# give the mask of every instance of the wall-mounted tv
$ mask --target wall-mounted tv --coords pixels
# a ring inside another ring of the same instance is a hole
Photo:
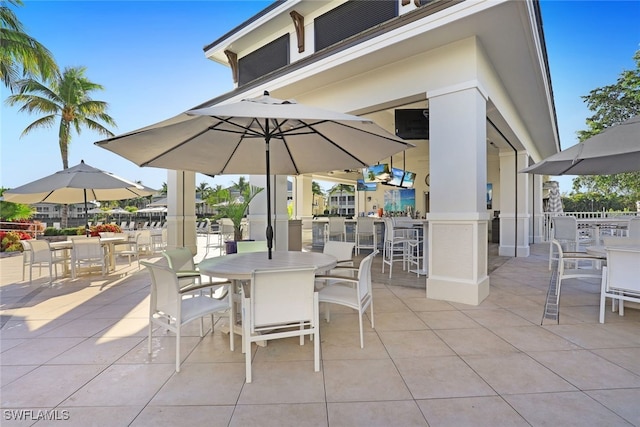
[[[406,188],[413,188],[415,180],[416,174],[416,173],[405,171],[401,185],[401,187]]]
[[[376,191],[377,189],[377,183],[374,182],[370,183],[365,183],[364,180],[358,179],[356,189],[357,187],[357,191]]]
[[[429,113],[428,109],[395,109],[395,122],[396,134],[397,136],[406,140],[414,140],[429,139]]]
[[[391,175],[390,170],[388,164],[375,164],[377,165],[372,165],[363,169],[363,181],[366,183],[382,182],[386,182],[391,179]]]
[[[391,179],[385,183],[388,185],[397,186],[399,187],[401,185],[405,171],[401,169],[395,168],[391,168]]]

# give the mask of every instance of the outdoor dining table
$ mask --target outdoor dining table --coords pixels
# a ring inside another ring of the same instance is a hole
[[[116,261],[115,260],[115,250],[114,248],[115,244],[124,242],[127,240],[122,237],[101,237],[100,242],[102,246],[107,248],[108,259],[108,263],[109,271],[115,270]],[[72,249],[73,244],[71,240],[66,240],[62,241],[52,242],[50,244],[51,249],[56,251],[63,250],[67,251]],[[65,275],[67,272],[69,268],[65,267]]]
[[[267,252],[259,252],[239,253],[204,259],[198,265],[198,269],[202,274],[217,277],[222,277],[236,281],[242,281],[251,280],[254,271],[260,269],[274,269],[315,267],[317,271],[325,271],[334,268],[337,264],[337,258],[323,253],[294,251],[273,251],[272,259],[268,259]],[[242,335],[242,327],[234,324],[234,334]],[[264,347],[267,343],[263,341],[257,344]],[[237,295],[239,289],[237,285],[234,291]],[[226,328],[220,328],[226,333]]]

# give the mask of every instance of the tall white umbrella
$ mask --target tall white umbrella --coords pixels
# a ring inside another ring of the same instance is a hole
[[[87,201],[92,200],[118,200],[142,197],[152,195],[156,190],[149,189],[133,182],[88,165],[82,161],[78,165],[59,171],[53,174],[24,185],[5,191],[3,195],[5,201],[24,204],[45,203],[65,204],[84,203],[85,211],[86,228],[88,231],[88,212]]]
[[[635,116],[617,125],[609,127],[600,133],[582,142],[549,157],[519,172],[525,173],[532,173],[546,175],[604,175],[640,171],[640,116]]]
[[[210,176],[224,174],[267,174],[267,236],[268,255],[271,259],[273,232],[271,224],[270,187],[270,175],[292,175],[333,170],[361,168],[414,146],[384,130],[369,119],[299,104],[295,101],[272,98],[266,91],[263,96],[228,104],[193,110],[168,120],[122,135],[96,142],[97,145],[129,159],[139,165],[199,172]]]
[[[559,185],[557,181],[550,181],[544,184],[549,190],[549,197],[547,207],[547,212],[554,213],[562,213],[563,209],[561,197],[559,189]]]

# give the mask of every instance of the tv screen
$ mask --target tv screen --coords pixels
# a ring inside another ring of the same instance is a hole
[[[401,185],[404,188],[413,188],[415,180],[416,174],[416,173],[405,171],[403,179]]]
[[[363,169],[363,179],[365,183],[382,182],[386,182],[391,179],[391,175],[390,170],[388,164],[376,164]]]
[[[392,168],[391,171],[391,179],[385,184],[396,186],[400,186],[402,182],[405,171],[401,169],[396,168]]]
[[[395,109],[395,122],[396,134],[397,136],[406,140],[429,139],[429,113],[428,109]]]
[[[362,180],[358,179],[360,180],[357,180],[357,191],[376,191],[377,189],[377,183],[373,182],[374,183],[366,183]]]

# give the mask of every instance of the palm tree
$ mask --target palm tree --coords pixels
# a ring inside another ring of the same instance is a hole
[[[51,53],[39,42],[24,32],[24,27],[13,11],[9,8],[8,4],[15,6],[23,6],[22,0],[2,0],[0,4],[0,42],[0,78],[5,86],[13,92],[16,87],[16,82],[23,77],[29,77],[40,78],[45,81],[54,78],[58,72],[58,68]]]
[[[94,100],[90,96],[91,92],[105,89],[101,85],[91,82],[85,75],[86,67],[71,67],[65,69],[62,75],[51,81],[49,86],[33,79],[25,79],[17,82],[18,93],[8,97],[6,101],[8,105],[22,104],[19,111],[24,112],[42,114],[42,116],[26,127],[20,136],[28,135],[32,130],[43,128],[49,128],[58,122],[58,141],[64,170],[68,168],[68,152],[73,128],[78,135],[84,127],[108,137],[115,135],[105,125],[115,126],[115,120],[106,113],[108,103]],[[62,213],[62,226],[67,227],[68,208],[64,207]]]
[[[163,182],[160,190],[160,194],[164,196],[167,196],[168,192],[168,186],[166,182]]]
[[[244,176],[240,176],[238,181],[233,183],[231,187],[232,190],[236,190],[240,195],[243,195],[251,191],[251,186]]]
[[[342,205],[343,193],[346,192],[349,194],[353,194],[355,190],[354,191],[354,186],[346,184],[336,184],[329,190],[329,194],[332,195],[337,192],[339,192],[340,196],[338,202],[338,215],[342,215]]]
[[[196,196],[200,195],[199,196],[200,200],[205,200],[208,194],[211,190],[211,188],[207,182],[201,182],[196,188]],[[200,209],[200,214],[202,214],[202,205],[200,204],[198,208],[199,211]]]

